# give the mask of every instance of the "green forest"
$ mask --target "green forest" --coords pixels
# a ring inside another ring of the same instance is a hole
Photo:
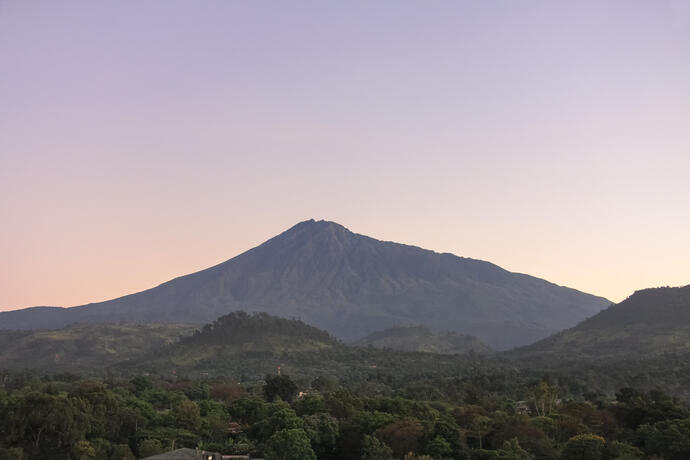
[[[340,459],[344,460],[435,459],[507,460],[512,459],[629,459],[658,458],[677,460],[690,458],[690,409],[687,404],[658,390],[644,392],[622,387],[611,400],[592,394],[572,398],[558,380],[515,380],[487,375],[420,384],[414,381],[389,383],[381,376],[359,381],[343,382],[332,376],[319,376],[310,381],[295,380],[284,374],[267,375],[262,382],[246,382],[224,379],[163,379],[140,375],[130,379],[108,378],[85,378],[67,374],[40,377],[37,373],[2,373],[0,399],[0,459],[135,459],[182,447],[197,447],[226,454],[244,454],[267,459]]]

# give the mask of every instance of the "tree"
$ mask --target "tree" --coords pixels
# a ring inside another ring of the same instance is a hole
[[[57,396],[33,391],[26,394],[11,398],[8,402],[2,417],[4,422],[11,427],[12,439],[6,439],[14,445],[18,445],[23,447],[28,457],[33,458],[68,457],[70,450],[70,446],[79,439],[83,439],[88,422],[87,416],[80,408],[80,401],[75,401],[64,396]]]
[[[447,442],[448,442],[453,452],[451,457],[459,457],[464,445],[464,438],[461,434],[459,427],[450,420],[438,420],[434,427],[434,435],[440,437]]]
[[[639,427],[638,434],[644,442],[644,447],[649,453],[658,454],[669,460],[678,460],[690,458],[690,418],[685,419],[667,420],[656,423],[653,425],[643,425]]]
[[[159,440],[155,439],[144,439],[139,443],[138,447],[140,457],[147,457],[159,454],[165,451],[161,444]]]
[[[114,444],[112,453],[109,460],[136,460],[129,446],[125,444],[120,444],[115,446]]]
[[[607,442],[605,448],[605,458],[616,460],[640,460],[644,458],[643,452],[639,449],[627,443],[616,441]]]
[[[675,419],[682,419],[689,416],[688,412],[676,399],[672,398],[659,390],[653,390],[647,393],[641,393],[629,388],[623,388],[616,395],[619,404],[615,406],[613,410],[617,419],[625,428],[635,429],[639,426],[645,424],[653,424],[664,420]]]
[[[605,442],[604,438],[593,434],[581,434],[573,437],[568,440],[563,449],[562,456],[562,460],[580,460],[584,459],[593,460],[599,460],[603,458]]]
[[[299,399],[293,403],[293,407],[300,416],[317,414],[318,413],[322,413],[327,411],[325,402],[324,398],[320,395],[316,394],[309,394]]]
[[[546,416],[550,415],[555,401],[558,395],[559,390],[558,386],[550,384],[542,380],[537,385],[534,390],[534,399],[535,409],[538,416]]]
[[[101,438],[95,438],[90,440],[91,444],[94,449],[97,459],[102,459],[109,458],[112,448],[111,444],[108,440]]]
[[[403,460],[437,460],[428,455],[417,455],[413,453],[415,452],[408,452],[403,458]]]
[[[241,385],[229,383],[219,383],[212,386],[210,394],[211,398],[222,401],[227,402],[231,402],[242,398],[246,395],[246,391]]]
[[[280,397],[283,400],[289,402],[293,400],[297,393],[297,385],[286,375],[278,375],[274,376],[266,375],[265,384],[263,389],[264,395],[267,401],[272,402],[276,397]]]
[[[97,457],[96,451],[89,441],[85,440],[81,440],[76,442],[72,447],[72,458],[75,460],[95,460]]]
[[[451,457],[452,453],[452,448],[450,443],[446,439],[441,436],[436,436],[433,440],[429,442],[426,449],[427,453],[433,457],[438,460]]]
[[[393,451],[389,446],[374,436],[364,435],[362,445],[361,460],[393,460]]]
[[[228,412],[234,419],[249,424],[257,422],[265,418],[266,416],[269,405],[259,398],[246,398],[233,401],[228,405]]]
[[[140,396],[146,391],[153,389],[153,383],[150,377],[146,376],[136,376],[129,382],[133,387],[133,391],[135,395]]]
[[[265,453],[266,460],[316,460],[316,456],[310,444],[308,434],[302,429],[285,429],[277,432],[269,439]]]
[[[339,427],[338,420],[326,413],[320,413],[304,417],[307,432],[310,438],[312,446],[316,454],[321,458],[325,457],[328,453],[332,451],[335,446],[339,433]]]
[[[389,424],[378,430],[378,435],[384,442],[390,446],[393,452],[396,457],[401,457],[407,453],[417,451],[419,444],[419,440],[423,437],[424,431],[420,421],[415,418],[407,417],[398,422]]]
[[[290,429],[304,429],[304,420],[297,416],[293,409],[283,402],[272,403],[273,414],[257,422],[251,426],[250,431],[254,438],[260,441],[265,441],[278,431]]]
[[[0,448],[0,460],[23,460],[27,457],[25,457],[21,448],[10,448],[8,449],[4,448]]]
[[[491,430],[492,426],[492,419],[486,416],[480,415],[473,418],[470,424],[470,428],[473,433],[474,437],[478,438],[479,445],[479,449],[482,449],[482,441],[484,436]]]
[[[193,432],[199,429],[201,424],[201,420],[199,406],[194,402],[186,399],[178,403],[173,410],[173,415],[178,426]]]
[[[505,441],[502,448],[498,450],[498,460],[532,460],[532,456],[520,446],[517,438],[510,439],[512,440]]]
[[[323,393],[334,391],[337,387],[338,383],[337,379],[333,376],[319,376],[312,381],[311,386],[316,390]]]

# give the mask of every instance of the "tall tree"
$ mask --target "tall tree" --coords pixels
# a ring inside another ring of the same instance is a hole
[[[271,402],[277,397],[281,398],[284,401],[291,402],[297,394],[298,386],[286,375],[277,375],[273,376],[267,375],[265,380],[265,384],[263,389],[264,395],[267,401]]]
[[[285,429],[277,432],[269,439],[265,453],[266,460],[316,460],[316,456],[310,444],[309,438],[306,432],[302,429]]]

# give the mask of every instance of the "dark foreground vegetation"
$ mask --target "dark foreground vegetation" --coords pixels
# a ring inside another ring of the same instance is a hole
[[[374,374],[366,380],[343,382],[331,376],[295,381],[285,375],[269,375],[261,382],[241,382],[225,379],[155,379],[141,375],[130,379],[84,378],[66,374],[40,377],[34,373],[3,373],[0,378],[0,459],[135,459],[182,447],[197,447],[226,454],[247,454],[268,459],[487,459],[628,459],[659,458],[677,460],[690,458],[690,410],[685,403],[658,390],[641,392],[628,388],[620,389],[612,400],[593,394],[575,398],[559,380],[510,380],[496,374],[425,382],[397,380]]]

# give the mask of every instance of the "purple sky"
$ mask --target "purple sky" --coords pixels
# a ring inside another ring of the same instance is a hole
[[[618,301],[641,287],[690,284],[690,1],[579,1],[374,2],[146,1],[0,1],[0,309],[39,305],[75,305],[124,295],[225,260],[308,218],[334,220],[359,233],[485,260]]]

